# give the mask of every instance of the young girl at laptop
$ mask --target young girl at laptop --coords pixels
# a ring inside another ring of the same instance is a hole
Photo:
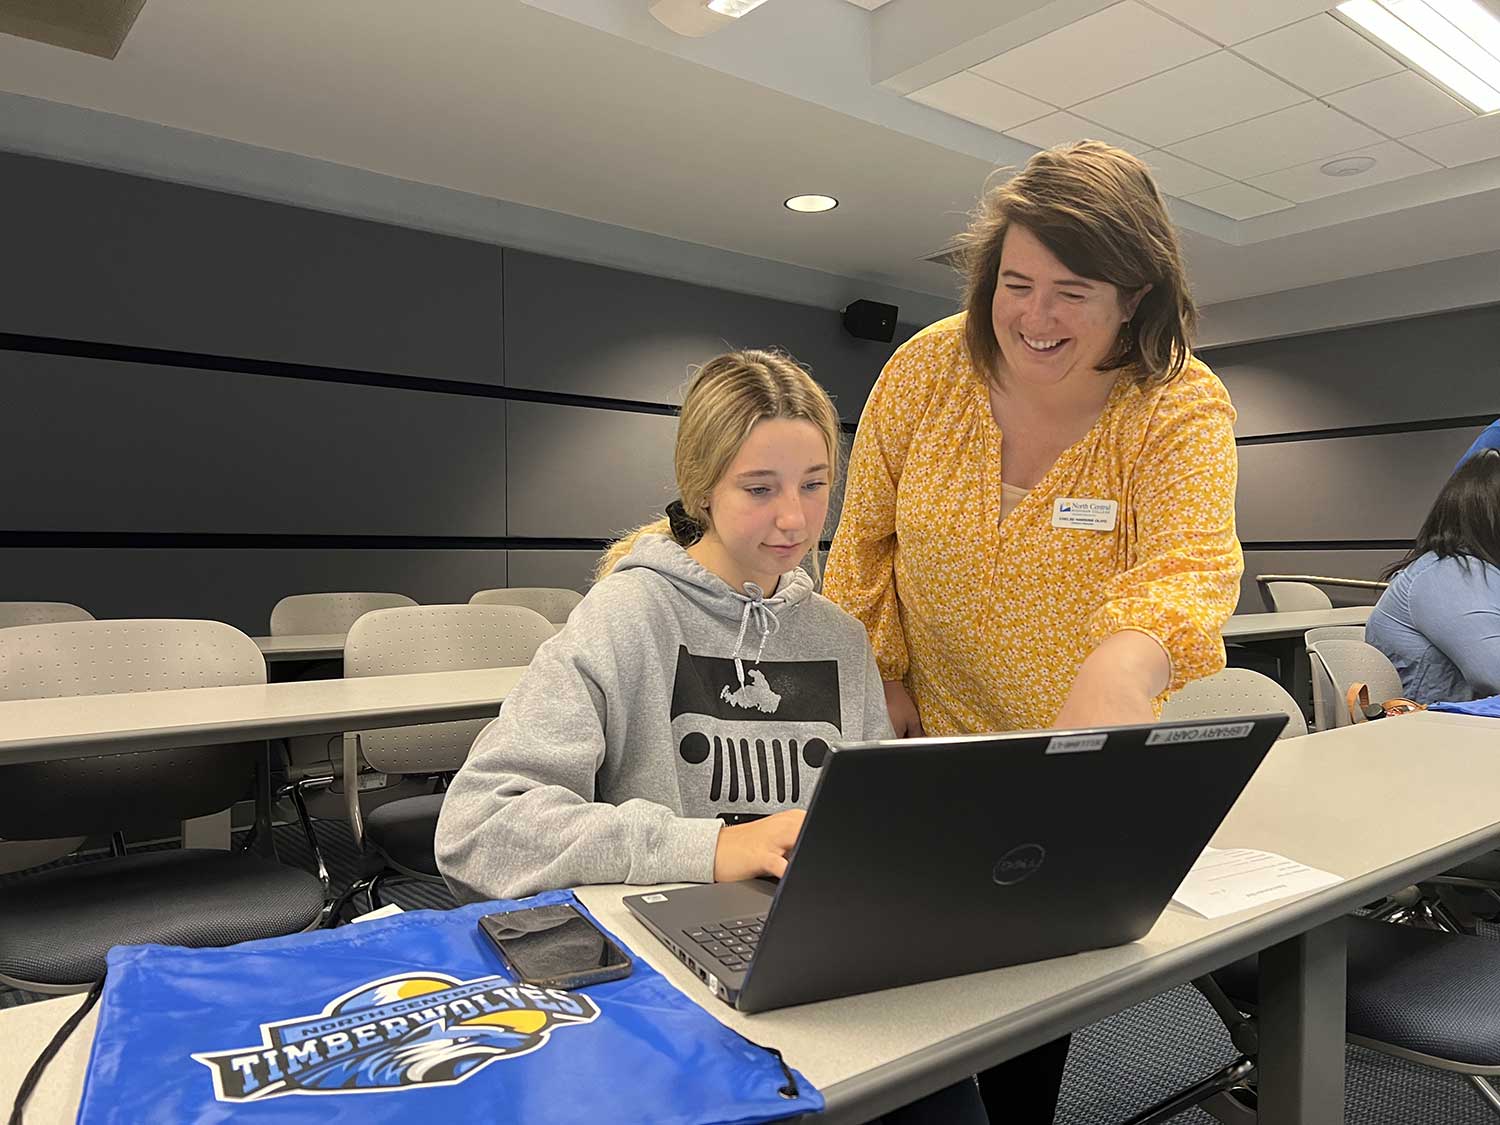
[[[585,884],[731,881],[783,873],[829,741],[891,737],[883,689],[867,636],[861,624],[818,594],[800,561],[816,555],[839,462],[839,421],[830,399],[804,370],[784,356],[745,350],[716,357],[701,368],[686,391],[673,458],[680,498],[668,506],[669,518],[642,527],[615,544],[600,563],[599,580],[558,635],[541,646],[498,718],[481,733],[445,797],[435,843],[439,867],[460,900],[510,898]],[[939,1092],[888,1117],[889,1122],[987,1122],[972,1079]]]

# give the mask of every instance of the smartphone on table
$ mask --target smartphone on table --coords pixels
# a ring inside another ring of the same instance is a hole
[[[563,903],[481,916],[478,928],[495,947],[520,982],[536,986],[571,989],[623,978],[632,971],[632,963],[626,952],[600,930],[588,917],[571,905]]]

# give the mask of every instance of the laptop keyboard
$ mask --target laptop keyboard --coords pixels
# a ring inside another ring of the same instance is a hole
[[[731,970],[743,970],[747,968],[760,939],[767,914],[759,914],[751,916],[708,925],[688,932],[687,936],[694,941],[713,957]]]

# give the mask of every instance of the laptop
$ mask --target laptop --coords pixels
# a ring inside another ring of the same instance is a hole
[[[1288,721],[1279,714],[1095,729],[833,744],[824,763],[792,861],[783,878],[702,885],[625,897],[628,908],[722,1000],[745,1012],[767,1010],[1023,963],[1134,941],[1149,931]]]

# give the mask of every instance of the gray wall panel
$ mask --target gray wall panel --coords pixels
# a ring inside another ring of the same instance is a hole
[[[0,480],[30,482],[0,493],[0,530],[28,530],[501,536],[505,535],[504,401],[351,385],[0,352]]]
[[[843,330],[838,312],[745,295],[577,262],[505,250],[506,383],[510,386],[656,402],[679,403],[689,368],[730,347],[782,347],[804,364],[834,397],[842,418],[856,420],[872,385],[895,346],[852,338]],[[899,325],[897,343],[915,331],[915,326]]]
[[[1316,551],[1245,551],[1245,571],[1237,613],[1259,613],[1268,611],[1255,580],[1257,574],[1293,574],[1379,580],[1383,568],[1403,555],[1404,551],[1367,550]],[[1335,606],[1373,604],[1380,592],[1346,588],[1324,587]]]
[[[476,550],[292,549],[0,548],[0,600],[65,600],[81,605],[100,618],[143,617],[190,617],[223,620],[254,636],[268,633],[270,608],[283,596],[296,593],[353,590],[395,591],[424,603],[465,602],[475,590],[508,584],[505,552]]]
[[[593,550],[512,550],[508,552],[509,585],[518,587],[533,586],[573,589],[585,594],[591,588],[593,572],[601,553]]]
[[[501,251],[495,246],[112,172],[0,153],[0,173],[6,204],[0,211],[0,239],[8,261],[25,265],[0,272],[0,331],[483,382],[501,381]]]
[[[510,402],[506,430],[510,536],[607,538],[660,514],[676,493],[672,463],[676,417],[525,402]]]
[[[1436,495],[1453,470],[1454,464],[1477,435],[1478,427],[1243,446],[1239,449],[1238,531],[1242,540],[1266,542],[1405,539],[1414,536]]]
[[[1239,414],[1236,433],[1246,436],[1500,413],[1500,306],[1489,307],[1305,336],[1207,350],[1201,354],[1227,386]]]

